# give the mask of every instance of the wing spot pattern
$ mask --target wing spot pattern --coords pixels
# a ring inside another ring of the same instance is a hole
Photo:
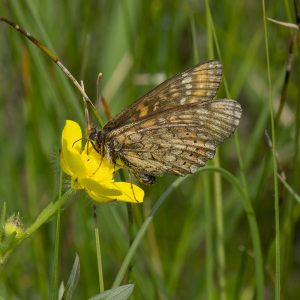
[[[198,170],[198,166],[194,165],[191,165],[190,168],[190,170],[192,174],[196,172]]]
[[[206,163],[202,160],[203,159],[199,157],[197,160],[200,165],[200,166],[204,166],[205,164]]]
[[[208,159],[212,159],[214,156],[214,152],[212,151],[207,151],[205,154]]]
[[[143,104],[144,103],[142,103],[138,105],[137,110],[138,112],[139,110],[139,117],[143,117],[147,115],[148,113],[148,106]]]
[[[184,77],[183,81],[182,79],[182,84],[186,84],[192,82],[192,77],[190,76],[186,77]]]
[[[142,136],[140,133],[134,133],[130,135],[129,134],[129,138],[134,142],[139,142],[141,140]]]
[[[168,155],[165,155],[165,160],[169,162],[173,162],[176,161],[176,156],[170,154],[166,154]]]
[[[215,148],[216,148],[214,144],[208,141],[206,142],[205,143],[205,147],[211,150],[215,150]]]
[[[182,105],[186,103],[187,98],[185,97],[183,97],[180,101],[181,106]]]

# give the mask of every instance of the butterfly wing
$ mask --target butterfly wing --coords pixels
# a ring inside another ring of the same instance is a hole
[[[239,123],[242,111],[240,104],[234,100],[223,99],[206,102],[187,104],[154,114],[149,117],[121,127],[107,133],[106,140],[113,143],[118,150],[115,154],[136,174],[148,174],[154,176],[158,176],[164,174],[181,175],[182,176],[197,171],[199,167],[204,166],[207,160],[212,159],[216,151],[216,147],[233,133]]]
[[[157,114],[157,112],[162,112],[173,108],[191,103],[198,103],[212,100],[215,96],[220,85],[222,74],[222,66],[220,62],[216,61],[210,61],[203,64],[197,65],[183,72],[178,74],[167,80],[142,97],[106,124],[104,128],[109,129],[113,129]]]

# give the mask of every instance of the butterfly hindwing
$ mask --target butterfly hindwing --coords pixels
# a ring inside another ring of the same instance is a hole
[[[195,172],[199,167],[204,166],[207,160],[213,158],[217,146],[232,134],[238,125],[241,115],[241,108],[239,103],[233,100],[223,99],[204,103],[192,103],[173,108],[161,113],[151,116],[147,118],[124,126],[108,133],[107,137],[108,141],[113,140],[114,144],[119,146],[118,155],[136,174],[142,173],[158,176],[163,174],[184,175]]]

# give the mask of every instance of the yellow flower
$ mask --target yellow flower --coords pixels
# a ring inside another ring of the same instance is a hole
[[[96,201],[103,202],[118,200],[118,201],[135,202],[133,203],[143,202],[144,195],[144,191],[136,185],[125,182],[115,182],[113,178],[114,173],[116,170],[116,166],[112,164],[104,157],[102,158],[100,154],[94,150],[90,142],[86,144],[82,151],[82,134],[80,126],[75,121],[67,120],[62,133],[62,145],[60,157],[62,170],[67,174],[71,176],[71,184],[73,189],[85,189],[91,198]]]

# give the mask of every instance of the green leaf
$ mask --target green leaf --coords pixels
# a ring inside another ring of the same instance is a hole
[[[119,286],[119,287],[111,289],[92,297],[88,300],[99,300],[103,299],[108,300],[128,300],[132,293],[134,288],[134,284],[129,284],[127,285]]]
[[[72,299],[73,293],[77,285],[78,280],[80,275],[80,265],[79,256],[76,254],[75,260],[73,265],[71,273],[69,277],[68,281],[61,299],[63,299],[67,300]]]

